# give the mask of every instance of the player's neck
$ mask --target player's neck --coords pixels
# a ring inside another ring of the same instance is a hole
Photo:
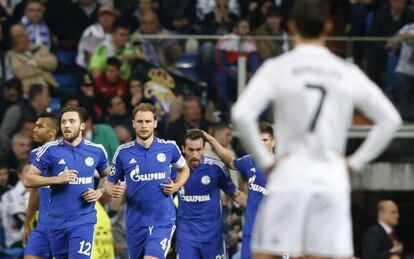
[[[145,148],[146,148],[146,149],[150,147],[154,140],[154,135],[150,135],[152,136],[144,140],[138,137],[137,138],[137,142]]]
[[[70,142],[66,140],[65,141],[65,142],[73,147],[75,147],[79,145],[81,143],[82,139],[82,135],[80,134],[79,136],[74,139],[74,140]]]
[[[324,37],[314,38],[304,38],[299,35],[295,35],[294,39],[295,45],[296,47],[300,45],[310,45],[321,46],[325,46],[325,39]]]

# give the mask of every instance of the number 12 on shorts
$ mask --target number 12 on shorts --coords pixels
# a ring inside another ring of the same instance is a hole
[[[80,248],[78,252],[79,254],[83,254],[84,255],[89,256],[91,255],[91,251],[92,245],[90,242],[85,242],[84,240],[80,242]]]

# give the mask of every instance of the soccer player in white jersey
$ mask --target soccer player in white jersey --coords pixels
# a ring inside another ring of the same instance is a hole
[[[293,34],[296,47],[291,51],[279,57],[266,61],[249,82],[247,88],[241,95],[232,110],[233,121],[239,131],[242,142],[261,168],[271,173],[268,183],[269,194],[263,201],[256,218],[252,244],[255,259],[276,258],[284,253],[296,256],[303,253],[309,258],[350,258],[353,254],[350,209],[350,187],[348,170],[359,171],[370,161],[379,155],[388,144],[401,123],[401,119],[395,108],[375,84],[371,81],[354,65],[346,62],[332,54],[324,45],[323,35],[333,26],[328,19],[328,10],[321,0],[297,0],[294,5],[288,25]],[[375,122],[365,141],[356,152],[349,157],[344,158],[347,135],[352,119],[355,107]],[[276,164],[274,156],[267,151],[260,138],[256,119],[269,105],[273,103],[278,139],[277,153],[282,157]]]

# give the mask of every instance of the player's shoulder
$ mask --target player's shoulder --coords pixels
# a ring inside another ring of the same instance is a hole
[[[115,158],[121,153],[127,150],[135,145],[135,141],[130,141],[132,142],[128,142],[123,144],[119,146],[118,147],[115,152],[113,159],[117,159]]]
[[[158,145],[159,145],[165,148],[170,149],[176,149],[180,150],[179,149],[175,141],[173,140],[167,140],[159,138],[155,138],[157,139],[155,140],[157,144]]]
[[[48,142],[41,146],[37,148],[32,150],[32,152],[36,152],[34,153],[37,157],[41,157],[46,151],[51,150],[52,150],[58,147],[62,144],[63,144],[63,140],[62,139],[58,139],[58,140]]]
[[[251,155],[248,154],[248,155],[243,156],[235,159],[235,163],[236,162],[252,163],[253,161],[253,160],[251,156]]]
[[[104,153],[107,158],[107,153],[103,145],[102,144],[98,144],[90,141],[88,140],[84,140],[84,144],[89,147],[92,151],[98,152],[102,152]]]
[[[204,165],[208,165],[216,167],[220,169],[225,172],[229,171],[228,170],[226,166],[222,161],[215,158],[210,157],[206,156],[204,156],[202,160],[202,162]]]

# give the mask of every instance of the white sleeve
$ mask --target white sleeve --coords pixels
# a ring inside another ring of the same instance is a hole
[[[273,67],[271,62],[268,61],[262,65],[251,79],[243,93],[239,96],[238,100],[234,105],[232,109],[232,120],[240,136],[241,142],[246,150],[250,153],[261,168],[267,168],[271,166],[273,162],[273,155],[267,151],[260,137],[260,133],[257,120],[260,115],[269,105],[275,98],[275,89],[274,74],[277,69]]]
[[[391,141],[395,133],[399,128],[402,122],[401,117],[393,105],[376,85],[371,81],[358,69],[357,72],[358,74],[356,78],[362,78],[362,84],[358,84],[358,99],[355,105],[355,107],[374,122],[374,125],[363,143],[350,157],[349,161],[352,169],[358,171],[362,169],[369,162],[379,156]]]

